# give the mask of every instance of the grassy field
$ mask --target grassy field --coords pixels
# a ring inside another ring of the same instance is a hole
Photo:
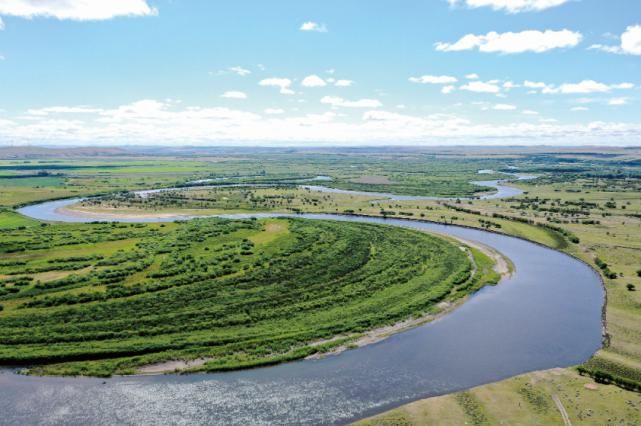
[[[463,196],[470,194],[467,180],[478,179],[478,169],[515,170],[539,175],[537,180],[517,184],[528,193],[515,199],[460,201],[389,201],[376,197],[321,193],[292,187],[217,189],[195,188],[165,194],[142,201],[121,194],[73,207],[88,211],[130,213],[134,215],[164,212],[197,214],[264,211],[275,212],[329,212],[418,219],[483,228],[533,240],[581,258],[602,274],[607,292],[607,338],[603,349],[579,370],[572,369],[533,373],[461,393],[418,402],[370,420],[376,424],[465,424],[563,424],[562,410],[572,424],[640,424],[638,392],[641,379],[641,151],[632,149],[600,151],[587,150],[517,149],[390,153],[358,151],[319,153],[223,153],[180,161],[174,165],[164,157],[157,162],[139,160],[129,168],[125,159],[96,161],[95,169],[48,170],[64,176],[44,176],[20,185],[3,186],[0,197],[4,206],[13,206],[27,200],[54,198],[62,194],[93,194],[120,190],[171,186],[195,179],[226,177],[226,181],[276,183],[293,179],[310,179],[317,175],[330,175],[334,180],[320,184],[371,191]],[[58,373],[86,371],[100,374],[117,371],[131,371],[146,363],[175,358],[177,352],[123,356],[119,362],[89,361],[48,365],[45,372]],[[9,294],[0,318],[31,312],[55,312],[101,305],[101,301],[43,307],[20,308],[14,296]],[[7,239],[5,229],[14,231],[64,229],[65,225],[40,228],[40,224],[5,211],[0,216],[3,244]],[[251,241],[269,240],[263,247],[276,247],[286,241],[266,231],[267,223],[256,222]],[[127,229],[133,234],[154,230],[152,238],[173,234],[186,224],[166,224]],[[224,358],[225,366],[211,361],[198,368],[217,369],[265,361],[252,352],[248,359]],[[47,297],[109,292],[108,286],[69,287]],[[41,281],[60,279],[67,271],[39,272]],[[285,357],[306,345],[300,341],[277,354]],[[179,358],[190,359],[208,355],[199,349],[193,353],[184,350]],[[134,287],[145,281],[147,272],[138,273]],[[254,247],[252,255],[240,261],[252,263],[259,250]],[[25,297],[20,303],[44,298],[44,294]],[[298,225],[286,220],[289,237]],[[92,274],[96,265],[72,273]],[[34,173],[6,168],[4,174]],[[64,159],[64,164],[79,165],[73,160]],[[149,266],[150,271],[159,266],[157,262]],[[137,249],[138,241],[128,240]],[[32,281],[23,288],[34,287]],[[325,336],[314,336],[322,342]]]
[[[78,195],[91,195],[126,190],[158,188],[184,184],[190,181],[209,178],[218,179],[224,178],[227,183],[274,183],[296,180],[312,179],[318,175],[329,176],[333,179],[322,183],[337,188],[374,190],[399,193],[444,196],[469,196],[484,189],[468,182],[478,178],[477,171],[482,169],[501,168],[501,163],[492,159],[435,159],[432,153],[407,152],[399,156],[391,156],[384,152],[351,153],[277,152],[270,151],[258,153],[248,151],[240,155],[235,152],[215,152],[192,158],[188,156],[178,157],[170,156],[152,157],[139,155],[127,157],[42,159],[38,158],[0,160],[0,206],[10,207],[39,200]]]
[[[438,313],[437,303],[456,300],[499,277],[491,270],[492,262],[480,253],[475,274],[468,256],[457,245],[423,233],[379,225],[291,219],[257,221],[210,219],[167,224],[43,224],[17,221],[14,213],[3,213],[0,223],[7,223],[0,245],[0,337],[0,364],[41,365],[31,371],[39,374],[100,375],[135,373],[142,366],[172,360],[201,360],[194,369],[212,371],[234,369],[275,363],[321,353],[357,339],[362,332],[410,318]]]
[[[523,375],[497,383],[476,388],[460,393],[442,396],[412,403],[378,416],[358,422],[358,426],[383,426],[440,425],[487,425],[494,424],[534,426],[545,425],[564,425],[564,413],[569,424],[612,425],[629,425],[638,424],[641,414],[641,396],[616,387],[596,384],[588,378],[579,376],[569,370],[557,369]]]

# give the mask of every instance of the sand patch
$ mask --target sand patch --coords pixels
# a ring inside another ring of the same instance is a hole
[[[188,361],[178,360],[167,361],[146,365],[138,368],[137,373],[143,375],[151,375],[175,372],[201,366],[213,358],[200,358]]]

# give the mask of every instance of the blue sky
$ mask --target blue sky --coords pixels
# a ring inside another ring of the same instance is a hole
[[[434,144],[578,144],[641,145],[641,3],[636,0],[481,0],[258,1],[124,0],[109,2],[98,0],[0,0],[0,144],[188,144]]]

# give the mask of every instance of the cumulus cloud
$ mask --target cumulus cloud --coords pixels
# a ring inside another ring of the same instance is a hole
[[[327,84],[323,79],[316,75],[309,75],[302,80],[301,84],[305,87],[323,87],[327,85]]]
[[[455,83],[459,80],[456,77],[444,75],[437,76],[433,75],[425,75],[417,77],[410,77],[409,80],[410,82],[422,84],[450,84]]]
[[[452,85],[449,85],[445,86],[441,89],[441,93],[445,94],[449,94],[453,92],[456,88],[456,87]]]
[[[328,30],[325,24],[320,24],[316,22],[312,21],[307,21],[302,24],[299,28],[300,31],[317,32],[326,33]]]
[[[0,18],[0,31],[4,30],[5,26],[5,25],[1,17]]]
[[[510,13],[516,13],[534,11],[539,11],[563,5],[570,0],[448,0],[449,3],[454,6],[462,3],[471,8],[490,7],[495,10],[501,10]]]
[[[121,16],[150,16],[157,15],[157,9],[148,5],[146,0],[114,0],[110,1],[100,0],[2,0],[0,4],[0,15],[21,17],[30,19],[36,17],[45,17],[63,20],[89,21],[96,20],[106,20]]]
[[[472,81],[460,87],[461,91],[462,90],[478,93],[493,93],[495,94],[500,92],[501,88],[495,83],[491,82]]]
[[[283,109],[277,108],[268,108],[264,110],[265,115],[266,114],[272,115],[276,115],[283,114],[285,111]]]
[[[596,44],[591,45],[589,49],[601,50],[609,53],[635,55],[641,55],[641,25],[628,26],[624,33],[620,37],[620,44],[614,46],[610,45]]]
[[[524,110],[523,109],[522,114],[527,115],[539,115],[539,112],[532,110]]]
[[[574,112],[579,112],[588,111],[589,109],[588,107],[580,106],[575,106],[577,107],[572,107],[570,110]]]
[[[223,98],[234,99],[239,99],[243,100],[248,98],[247,94],[243,92],[239,91],[226,91],[222,96]]]
[[[325,96],[319,101],[323,104],[326,104],[335,107],[358,108],[378,108],[382,106],[382,104],[379,100],[373,99],[362,99],[354,101],[347,100],[341,97],[333,96]]]
[[[517,121],[506,124],[474,122],[463,117],[441,114],[417,116],[372,109],[364,111],[360,117],[348,118],[330,111],[322,114],[306,114],[297,116],[277,115],[261,115],[229,108],[190,106],[170,102],[147,99],[72,118],[43,116],[27,121],[3,118],[0,122],[0,143],[24,144],[61,143],[74,144],[111,145],[123,143],[173,145],[178,144],[206,145],[227,143],[254,145],[258,143],[283,144],[317,143],[332,144],[340,143],[351,144],[367,143],[388,145],[393,144],[521,144],[580,145],[591,144],[636,145],[641,135],[641,123],[607,122],[599,121],[575,124],[561,124],[549,121],[525,122]]]
[[[271,87],[276,87],[280,89],[280,94],[290,95],[294,94],[294,91],[290,89],[292,82],[290,79],[284,78],[268,78],[260,81],[259,84],[260,86]]]
[[[476,80],[480,78],[478,74],[474,73],[473,73],[465,75],[467,76],[464,77],[469,80]]]
[[[321,114],[285,115],[262,115],[230,108],[189,106],[176,102],[147,99],[111,108],[97,109],[95,113],[82,114],[69,119],[64,116],[36,116],[28,121],[5,117],[0,120],[0,144],[41,144],[45,143],[107,145],[126,143],[157,145],[189,144],[194,145],[266,143],[288,145],[308,142],[332,144],[339,142],[347,144],[420,144],[424,145],[463,144],[572,144],[581,145],[590,144],[637,145],[641,134],[641,123],[607,122],[598,121],[575,124],[561,124],[548,121],[528,122],[516,121],[501,125],[472,121],[460,116],[441,114],[418,116],[373,109],[366,110],[358,117],[348,117],[329,111]]]
[[[518,32],[508,32],[504,33],[490,32],[484,35],[467,34],[454,43],[440,42],[435,43],[436,51],[451,52],[477,49],[481,52],[488,53],[496,53],[511,54],[529,52],[542,53],[553,49],[574,47],[579,44],[582,39],[581,33],[565,29],[558,31],[549,30],[543,31],[533,30]]]
[[[641,55],[641,25],[635,25],[627,28],[626,32],[623,33],[621,37],[621,48],[624,53],[634,55]]]

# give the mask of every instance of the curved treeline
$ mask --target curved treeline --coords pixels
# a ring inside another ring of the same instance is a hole
[[[298,358],[325,350],[346,340],[309,346],[313,342],[343,334],[356,333],[424,313],[443,300],[459,297],[485,284],[490,263],[475,253],[477,268],[473,268],[467,254],[454,244],[434,236],[400,228],[360,223],[282,219],[268,221],[205,219],[165,225],[151,224],[142,225],[80,224],[53,225],[42,229],[28,228],[9,232],[0,250],[11,252],[19,246],[25,249],[3,257],[0,273],[11,277],[0,285],[0,364],[45,365],[38,370],[45,373],[105,375],[134,372],[138,366],[164,360],[204,357],[210,359],[202,368],[209,370],[240,368]],[[48,247],[29,251],[34,241],[47,241]],[[52,272],[66,275],[43,281]],[[58,265],[68,266],[61,273]],[[472,277],[473,269],[482,270]]]

